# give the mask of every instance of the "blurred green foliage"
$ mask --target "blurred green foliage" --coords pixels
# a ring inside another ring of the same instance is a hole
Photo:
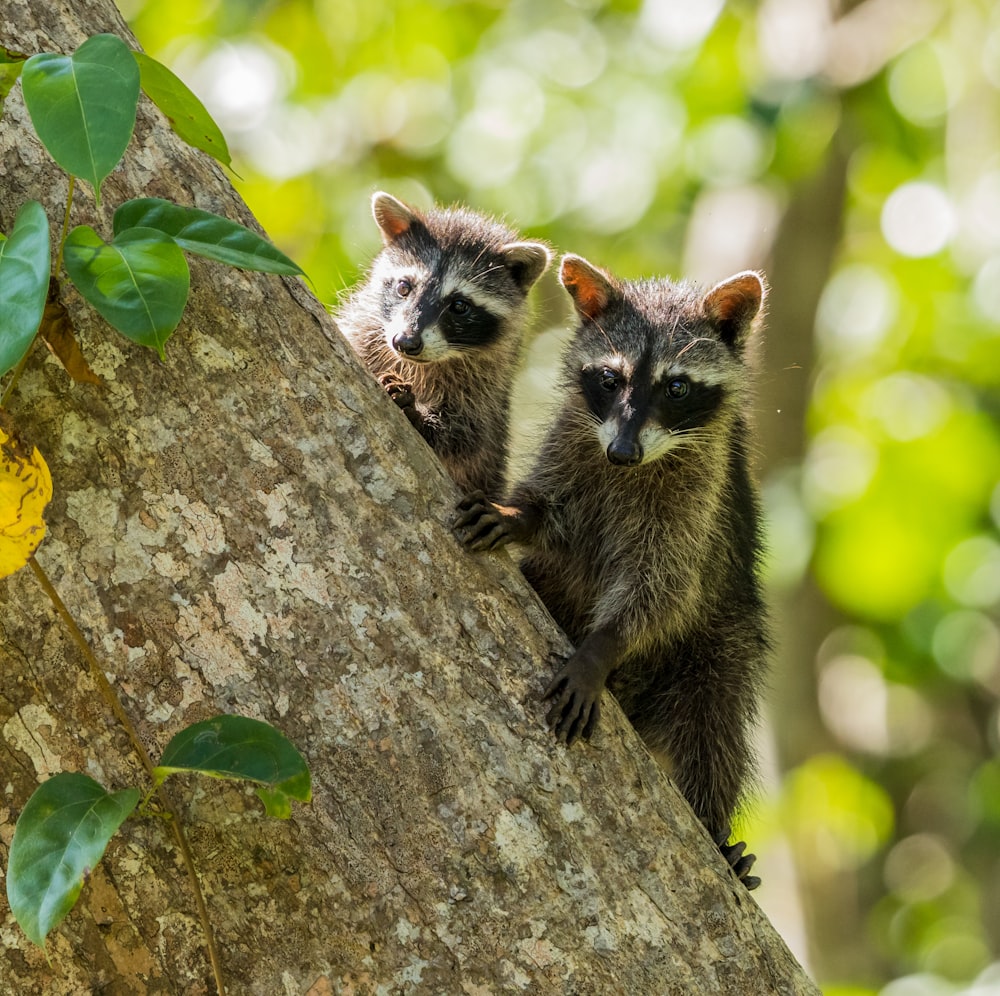
[[[418,204],[459,200],[505,216],[521,230],[629,276],[667,273],[711,280],[750,266],[764,267],[770,277],[772,321],[761,376],[762,469],[771,518],[774,590],[785,643],[801,651],[776,669],[774,726],[781,749],[774,784],[744,821],[765,878],[760,898],[831,996],[1000,992],[1000,532],[1000,9],[991,0],[679,2],[672,0],[119,0],[140,42],[196,90],[223,127],[242,178],[237,185],[269,234],[306,269],[327,304],[354,282],[379,243],[367,199],[379,187]],[[824,204],[835,222],[803,226],[798,207]],[[809,945],[797,943],[796,882]],[[777,869],[787,846],[797,874],[785,880]],[[780,420],[770,401],[788,387]]]

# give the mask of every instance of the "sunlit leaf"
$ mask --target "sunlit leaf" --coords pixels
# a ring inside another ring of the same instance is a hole
[[[2,118],[3,102],[19,77],[27,56],[21,53],[0,46],[0,116]]]
[[[134,227],[152,228],[168,234],[185,250],[238,268],[290,275],[300,274],[303,270],[270,242],[242,225],[206,211],[183,207],[159,198],[143,198],[125,202],[114,214],[114,229],[117,234]]]
[[[91,183],[99,200],[100,185],[118,163],[128,144],[134,129],[140,82],[139,70],[130,50],[120,38],[110,34],[99,34],[88,39],[70,56],[48,53],[33,55],[25,64],[22,71],[24,98],[37,134],[54,160],[66,171]]]
[[[207,153],[226,166],[231,168],[231,158],[224,135],[199,99],[174,73],[161,63],[142,52],[133,52],[134,58],[140,69],[142,89],[168,120],[173,130],[187,143]]]
[[[290,799],[308,802],[311,798],[310,775],[303,757],[281,733],[267,723],[240,716],[223,715],[190,726],[179,732],[167,745],[155,773],[160,782],[174,772],[190,771],[216,778],[247,780],[260,783],[262,787],[258,792],[269,815],[286,818],[290,815]]]
[[[0,578],[10,575],[25,565],[45,536],[44,510],[52,497],[52,481],[48,467],[39,450],[20,439],[10,424],[0,415],[0,510]]]
[[[50,266],[50,244],[48,220],[42,207],[37,201],[28,201],[18,212],[10,238],[0,235],[0,377],[16,366],[30,346],[41,321],[48,291]]]
[[[137,805],[141,794],[135,787],[111,794],[87,775],[66,772],[55,775],[40,786],[29,799],[17,822],[10,849],[7,873],[7,895],[11,910],[25,933],[35,944],[42,946],[47,935],[71,910],[92,870],[101,859],[112,836]]]
[[[77,226],[67,237],[64,256],[67,272],[84,297],[112,325],[133,341],[157,350],[162,359],[164,355],[163,345],[179,324],[188,296],[190,275],[182,250],[170,237],[154,229],[132,228],[117,235],[111,244],[106,244],[90,226]]]

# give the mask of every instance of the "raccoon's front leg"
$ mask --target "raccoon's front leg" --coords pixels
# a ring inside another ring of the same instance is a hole
[[[592,630],[556,674],[543,693],[542,700],[554,700],[546,718],[556,737],[570,746],[579,738],[590,739],[600,717],[600,698],[610,674],[620,661],[626,645],[616,624],[612,623]]]
[[[497,549],[511,542],[526,543],[534,536],[539,526],[541,514],[535,506],[503,506],[490,501],[482,491],[474,491],[463,497],[456,507],[458,513],[451,526],[465,547],[471,551],[487,551]]]

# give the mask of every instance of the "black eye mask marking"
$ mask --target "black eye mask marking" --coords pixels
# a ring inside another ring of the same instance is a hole
[[[719,385],[710,385],[691,380],[683,376],[671,376],[660,383],[653,391],[654,404],[651,413],[656,420],[666,428],[677,431],[705,426],[717,412],[723,400],[723,388]]]
[[[639,420],[640,424],[651,420],[664,428],[679,431],[706,425],[720,408],[723,398],[723,387],[694,381],[683,375],[672,375],[652,385],[640,377],[630,382],[621,372],[610,367],[601,366],[583,369],[580,376],[580,387],[589,409],[598,420],[603,422],[613,417],[625,418],[630,422]]]

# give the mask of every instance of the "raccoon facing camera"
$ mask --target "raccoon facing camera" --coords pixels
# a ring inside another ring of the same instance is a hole
[[[382,191],[372,197],[372,211],[384,241],[365,278],[334,315],[338,325],[364,363],[436,453],[460,488],[497,496],[503,491],[508,449],[510,395],[528,315],[527,294],[551,262],[551,251],[542,243],[522,241],[514,231],[498,221],[460,206],[419,211]]]
[[[529,472],[499,505],[480,492],[460,502],[454,529],[469,550],[490,550],[512,542],[524,548],[521,569],[576,648],[545,689],[550,727],[567,744],[590,737],[598,723],[602,690],[610,689],[650,750],[664,766],[748,889],[759,885],[743,843],[730,844],[731,822],[755,768],[751,738],[770,650],[760,576],[761,545],[759,501],[749,468],[750,347],[762,315],[765,286],[757,272],[742,272],[706,291],[665,279],[622,281],[573,254],[562,260],[560,279],[573,301],[580,322],[564,353],[558,410]]]

